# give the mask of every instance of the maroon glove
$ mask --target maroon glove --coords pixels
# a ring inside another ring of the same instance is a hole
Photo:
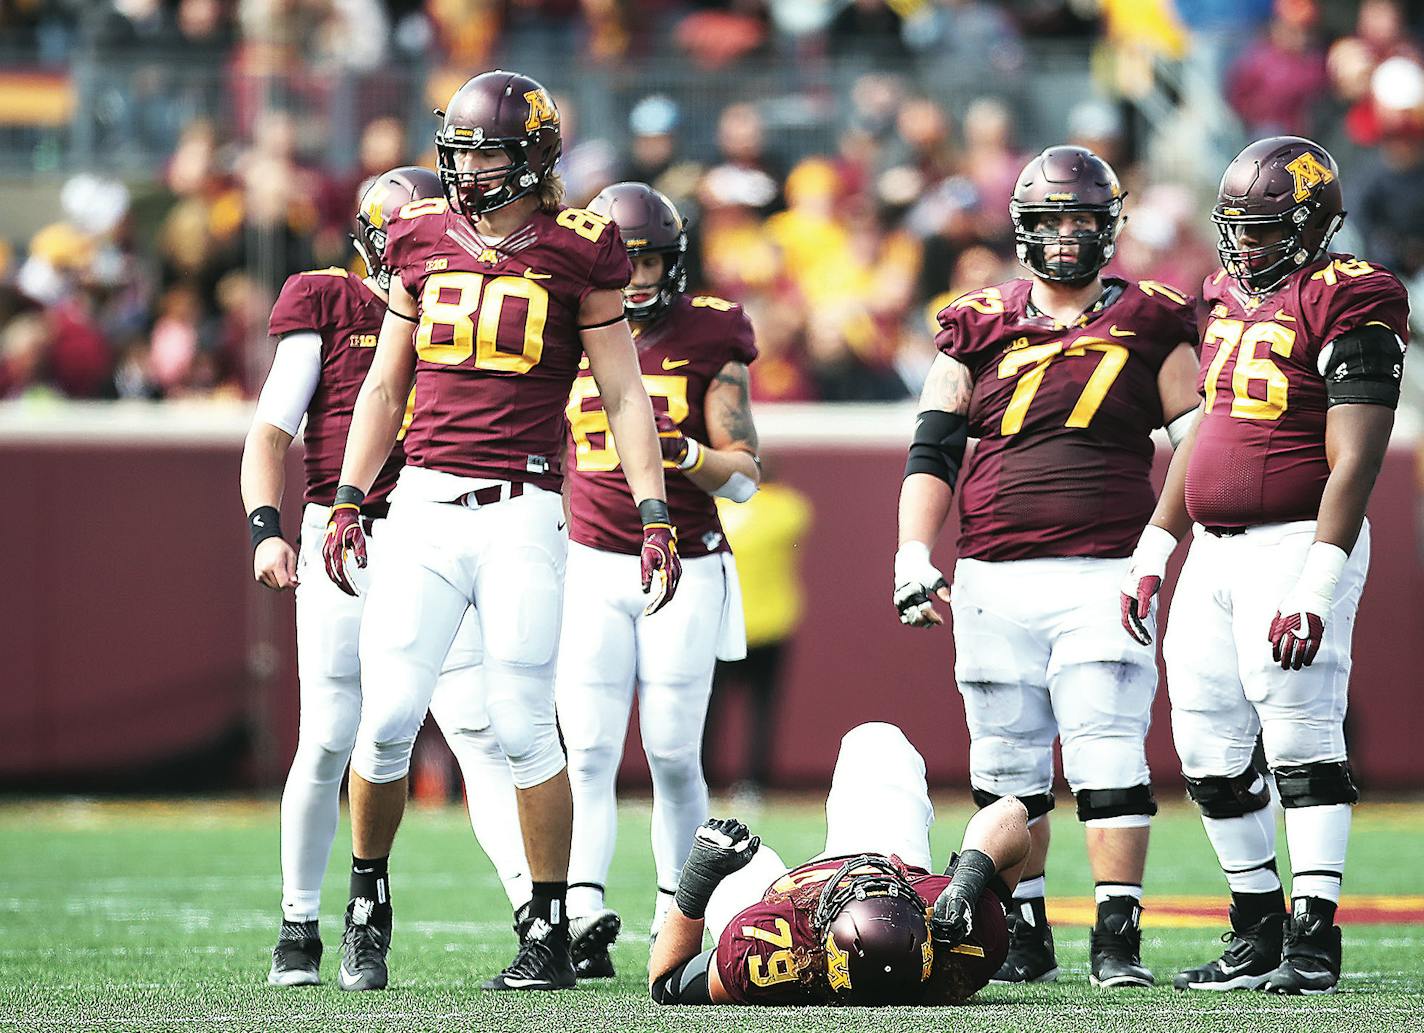
[[[1286,613],[1277,613],[1271,624],[1268,636],[1273,648],[1273,658],[1284,669],[1298,670],[1312,663],[1322,645],[1325,622],[1322,616],[1305,608]]]
[[[326,573],[330,580],[345,593],[352,596],[360,595],[346,571],[346,556],[348,552],[353,556],[358,567],[365,568],[367,564],[367,553],[365,537],[360,522],[360,505],[354,502],[338,502],[331,511],[322,550]]]
[[[658,434],[662,459],[683,470],[700,465],[701,449],[696,441],[685,436],[678,425],[667,412],[656,414],[655,423]]]
[[[644,525],[644,536],[640,553],[641,581],[644,594],[652,594],[655,580],[659,582],[656,592],[644,611],[644,615],[651,615],[663,607],[674,597],[681,573],[681,564],[678,556],[676,531],[669,520],[667,506],[663,500],[650,499],[640,503],[639,509]]]

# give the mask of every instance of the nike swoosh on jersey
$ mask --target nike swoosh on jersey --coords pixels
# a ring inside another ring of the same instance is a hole
[[[1288,314],[1282,309],[1278,309],[1274,317],[1277,320],[1291,322],[1295,322],[1297,321],[1295,317]]]
[[[1112,325],[1109,330],[1110,336],[1121,337],[1127,337],[1136,335],[1134,331],[1128,330],[1120,330],[1116,325]]]
[[[689,364],[692,360],[688,359],[676,360],[665,358],[662,361],[662,368],[667,371],[673,370]]]
[[[535,280],[552,278],[552,274],[545,274],[536,272],[532,269],[526,268],[523,273],[523,276],[528,279]]]

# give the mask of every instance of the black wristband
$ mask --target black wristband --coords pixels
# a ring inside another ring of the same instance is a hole
[[[270,538],[283,536],[280,524],[280,511],[274,506],[259,506],[247,515],[252,548],[255,549],[263,541]]]
[[[360,489],[348,484],[342,484],[337,489],[333,505],[353,505],[359,508],[364,504],[366,493]]]
[[[669,509],[665,500],[649,498],[644,500],[638,504],[638,510],[641,521],[645,527],[652,524],[658,524],[671,525]]]

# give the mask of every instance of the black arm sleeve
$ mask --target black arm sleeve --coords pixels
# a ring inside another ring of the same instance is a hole
[[[1370,323],[1344,333],[1328,345],[1320,356],[1320,372],[1325,378],[1329,405],[1352,403],[1374,404],[1395,408],[1399,402],[1404,350],[1402,343],[1394,331],[1379,323]]]
[[[968,441],[968,424],[965,416],[937,410],[924,410],[917,415],[915,433],[909,451],[905,472],[906,477],[914,473],[927,473],[944,481],[953,489],[956,485]]]
[[[662,1005],[689,1004],[711,1004],[708,972],[714,952],[714,947],[697,955],[652,982],[650,992],[653,1001]]]

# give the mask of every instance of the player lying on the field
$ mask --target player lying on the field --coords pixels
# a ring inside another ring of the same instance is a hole
[[[659,1004],[862,1005],[960,1004],[988,982],[1006,958],[1008,941],[1004,908],[1030,849],[1026,808],[1015,798],[1005,797],[975,814],[966,829],[961,851],[951,859],[945,875],[931,875],[928,829],[933,818],[921,757],[896,726],[870,722],[844,736],[827,805],[827,849],[817,858],[789,872],[778,856],[735,819],[710,820],[699,829],[681,875],[674,905],[655,943],[649,967],[650,994]],[[703,930],[710,931],[714,947],[702,952]]]

